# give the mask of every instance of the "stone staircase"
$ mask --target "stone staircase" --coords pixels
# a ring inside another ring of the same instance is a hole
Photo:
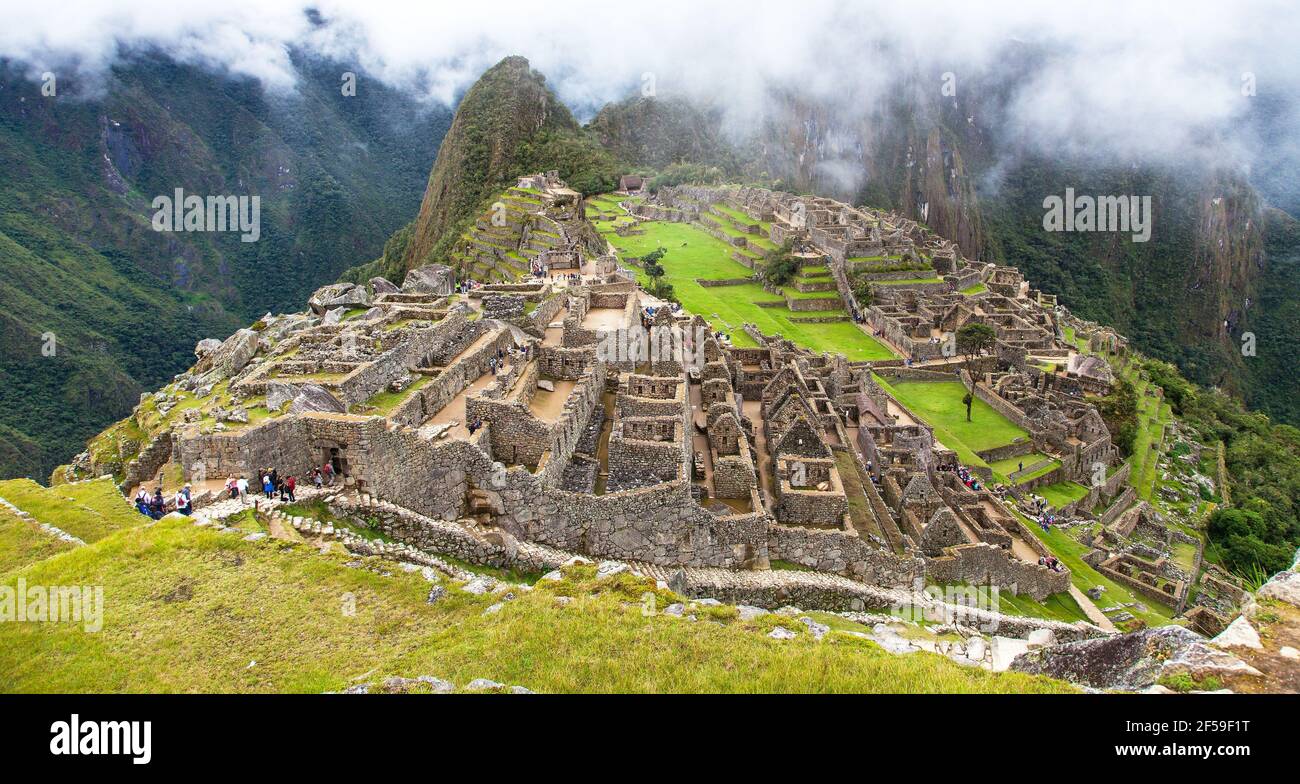
[[[245,500],[227,498],[214,502],[195,510],[192,516],[196,525],[213,525],[245,510],[252,509],[265,513],[270,513],[289,502],[280,500],[278,495],[269,500],[259,494],[255,495],[250,492]],[[297,503],[338,492],[341,488],[325,488],[318,490],[313,487],[299,487],[295,493]]]

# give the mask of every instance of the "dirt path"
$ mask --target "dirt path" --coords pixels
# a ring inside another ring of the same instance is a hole
[[[1086,614],[1091,622],[1106,631],[1118,631],[1113,623],[1106,617],[1089,597],[1071,582],[1069,592]]]
[[[756,400],[752,401],[744,400],[742,407],[742,413],[752,421],[754,427],[756,459],[759,469],[760,489],[765,506],[771,511],[773,504],[773,489],[771,470],[766,447],[766,439],[763,429],[763,422],[761,401]]]

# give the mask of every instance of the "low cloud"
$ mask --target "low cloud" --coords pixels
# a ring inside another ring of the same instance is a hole
[[[337,59],[367,75],[434,101],[451,104],[481,72],[507,54],[529,57],[581,119],[640,88],[644,74],[653,74],[659,94],[679,93],[715,102],[738,128],[762,119],[774,90],[832,108],[839,118],[867,117],[903,83],[931,84],[940,90],[939,74],[952,73],[959,91],[975,85],[1002,84],[998,116],[971,118],[987,127],[997,126],[1002,143],[1042,153],[1167,162],[1212,152],[1247,165],[1258,142],[1248,121],[1252,103],[1242,90],[1248,75],[1259,95],[1295,95],[1300,84],[1300,17],[1284,2],[1262,0],[1234,3],[1103,0],[1044,4],[936,0],[922,5],[844,0],[689,2],[683,0],[598,6],[492,0],[476,5],[414,4],[389,0],[226,0],[221,3],[173,0],[164,14],[143,0],[76,0],[52,8],[31,4],[12,10],[0,36],[0,55],[23,62],[33,72],[73,68],[93,76],[133,49],[157,47],[179,60],[258,79],[270,90],[292,90],[296,78],[289,54],[297,48]],[[1273,121],[1300,127],[1293,101]]]

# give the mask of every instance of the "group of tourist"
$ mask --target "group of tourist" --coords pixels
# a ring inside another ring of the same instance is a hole
[[[156,487],[154,492],[151,496],[144,487],[140,487],[134,498],[134,503],[136,510],[156,521],[167,513],[167,501],[164,497],[161,487]],[[189,516],[193,510],[191,485],[185,484],[183,488],[177,491],[172,500],[172,506],[173,510]]]
[[[296,500],[295,493],[298,479],[294,476],[281,477],[277,469],[269,468],[262,471],[261,486],[264,497],[270,501],[278,495],[281,501],[293,502]],[[333,475],[332,465],[326,463]]]
[[[969,489],[976,491],[986,489],[984,484],[980,481],[978,477],[962,465],[951,466],[945,465],[940,465],[937,470],[942,471],[955,472],[958,476],[961,482]]]
[[[296,495],[298,480],[295,475],[281,476],[277,468],[267,468],[260,472],[258,488],[265,499],[270,500],[278,496],[281,501],[292,503],[296,501]],[[247,504],[251,482],[242,474],[238,476],[230,476],[224,486],[224,491],[231,500],[238,499]],[[316,488],[320,489],[327,485],[332,486],[335,480],[335,470],[331,462],[326,461],[323,465],[312,470],[312,480]]]
[[[548,277],[553,281],[563,281],[570,285],[579,285],[582,281],[582,275],[576,272],[544,271],[534,273],[539,277]]]
[[[468,294],[469,292],[482,286],[482,283],[471,279],[465,279],[458,284],[455,288],[456,293],[461,294]]]
[[[531,350],[529,346],[521,347],[512,346],[508,348],[498,348],[494,356],[489,357],[489,368],[493,375],[498,375],[510,365],[518,361],[527,362],[531,356]]]
[[[1039,524],[1045,532],[1050,532],[1052,526],[1056,524],[1057,520],[1056,514],[1049,511],[1049,505],[1045,498],[1035,495],[1029,495],[1026,501],[1023,502],[1027,507],[1030,514]]]
[[[1058,558],[1052,555],[1042,556],[1038,559],[1038,565],[1046,567],[1056,572],[1062,572],[1065,568]]]

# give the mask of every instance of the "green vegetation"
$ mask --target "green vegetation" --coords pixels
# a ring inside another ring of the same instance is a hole
[[[973,360],[986,352],[992,351],[997,346],[997,334],[990,325],[979,322],[971,322],[961,327],[956,333],[956,348],[965,358],[965,368],[972,387],[964,395],[962,401],[966,409],[966,419],[970,423],[975,388],[979,382],[979,375],[973,365]]]
[[[1060,462],[1040,453],[1030,453],[1022,456],[1002,459],[988,463],[997,479],[1005,483],[1009,483],[1009,476],[1019,470],[1021,465],[1026,469],[1042,461],[1049,461],[1050,465],[1019,478],[1019,482],[1024,482],[1038,477],[1058,467]]]
[[[0,190],[0,475],[46,478],[108,424],[127,415],[143,391],[152,391],[194,362],[193,347],[202,338],[224,336],[264,314],[299,308],[310,292],[359,260],[373,257],[418,203],[436,147],[451,117],[445,110],[432,110],[376,81],[355,97],[340,101],[337,62],[297,59],[294,91],[268,94],[255,83],[147,54],[117,63],[98,94],[79,95],[74,82],[60,85],[59,100],[37,101],[40,86],[13,64],[0,64],[0,145],[7,166]],[[238,232],[151,232],[152,198],[181,187],[190,195],[260,194],[260,239],[241,243]],[[56,354],[42,353],[47,332],[56,338]]]
[[[1218,507],[1210,516],[1206,558],[1246,578],[1261,572],[1268,574],[1287,568],[1300,541],[1300,429],[1272,423],[1265,414],[1245,411],[1241,403],[1217,390],[1205,390],[1188,383],[1171,364],[1148,359],[1140,366],[1153,383],[1161,388],[1168,403],[1158,411],[1161,427],[1172,418],[1169,408],[1203,445],[1224,444],[1232,507]],[[1148,465],[1139,491],[1154,486],[1154,465]]]
[[[28,565],[73,548],[75,545],[57,538],[41,529],[39,523],[19,517],[5,509],[0,509],[0,574]]]
[[[935,430],[935,436],[943,445],[957,452],[964,464],[982,466],[988,465],[975,453],[1006,445],[1026,437],[1028,433],[1015,425],[978,398],[973,399],[971,420],[967,420],[963,399],[967,393],[962,382],[922,382],[904,381],[891,385],[878,378],[884,388],[892,393],[906,406]]]
[[[996,611],[1006,614],[1071,623],[1090,620],[1073,596],[1066,592],[1051,595],[1040,602],[1025,594],[1013,595],[1008,591],[999,590]],[[975,586],[979,590],[987,590],[986,586]]]
[[[394,232],[378,260],[348,270],[345,279],[361,282],[378,274],[400,282],[407,270],[430,261],[447,259],[476,216],[486,212],[493,199],[522,175],[554,169],[570,187],[585,195],[612,190],[624,168],[594,137],[583,130],[526,59],[512,55],[491,68],[463,95],[429,176],[419,214],[407,227]],[[525,200],[527,194],[520,191],[515,200]]]
[[[609,232],[604,235],[626,259],[640,259],[659,249],[667,251],[658,262],[665,269],[661,281],[671,286],[674,297],[689,311],[703,316],[713,328],[725,332],[737,346],[753,345],[753,341],[740,329],[745,322],[753,323],[767,334],[779,334],[814,351],[832,351],[845,354],[851,361],[893,358],[892,352],[848,320],[825,323],[801,323],[793,319],[815,317],[846,317],[843,311],[794,312],[785,307],[758,307],[760,302],[784,303],[782,297],[766,292],[757,283],[704,287],[697,280],[750,280],[754,272],[730,257],[735,248],[687,223],[641,222],[645,234],[622,236]],[[655,284],[643,270],[638,270],[639,281],[649,289]]]
[[[1206,676],[1203,680],[1198,680],[1192,675],[1184,670],[1163,675],[1157,683],[1179,693],[1185,693],[1195,691],[1216,691],[1223,688],[1221,681],[1213,676]]]
[[[792,281],[799,272],[800,260],[793,255],[793,241],[787,240],[781,247],[770,251],[764,256],[759,271],[759,278],[770,285],[778,287],[784,286]]]
[[[113,482],[105,478],[47,488],[27,479],[0,480],[0,496],[32,516],[39,523],[49,524],[89,543],[97,541],[120,529],[138,525],[147,520],[121,494]]]
[[[387,415],[408,399],[411,395],[432,380],[432,376],[420,374],[404,389],[397,392],[386,390],[375,395],[364,404],[366,413],[371,413],[381,415]]]
[[[75,624],[0,624],[0,666],[8,690],[27,692],[333,692],[359,682],[377,682],[389,675],[435,675],[462,685],[478,677],[549,692],[1070,692],[1072,686],[1046,678],[965,668],[933,654],[889,655],[870,642],[836,631],[816,643],[796,621],[773,614],[742,623],[733,607],[698,608],[696,623],[661,614],[643,615],[648,600],[657,611],[679,598],[627,573],[597,581],[593,567],[568,567],[561,581],[542,581],[492,614],[483,614],[499,595],[476,596],[453,589],[432,605],[426,601],[430,585],[421,577],[366,558],[361,569],[344,565],[358,558],[276,540],[249,542],[173,517],[150,526],[133,528],[0,576],[5,583],[21,575],[31,583],[58,585],[103,584],[106,598],[102,631],[88,634]],[[778,624],[801,632],[795,640],[780,642],[764,636]],[[559,595],[574,599],[566,606],[555,600]]]
[[[1043,497],[1055,508],[1059,509],[1086,496],[1088,492],[1088,487],[1072,481],[1066,481],[1048,485],[1044,485],[1034,489],[1033,492]]]

